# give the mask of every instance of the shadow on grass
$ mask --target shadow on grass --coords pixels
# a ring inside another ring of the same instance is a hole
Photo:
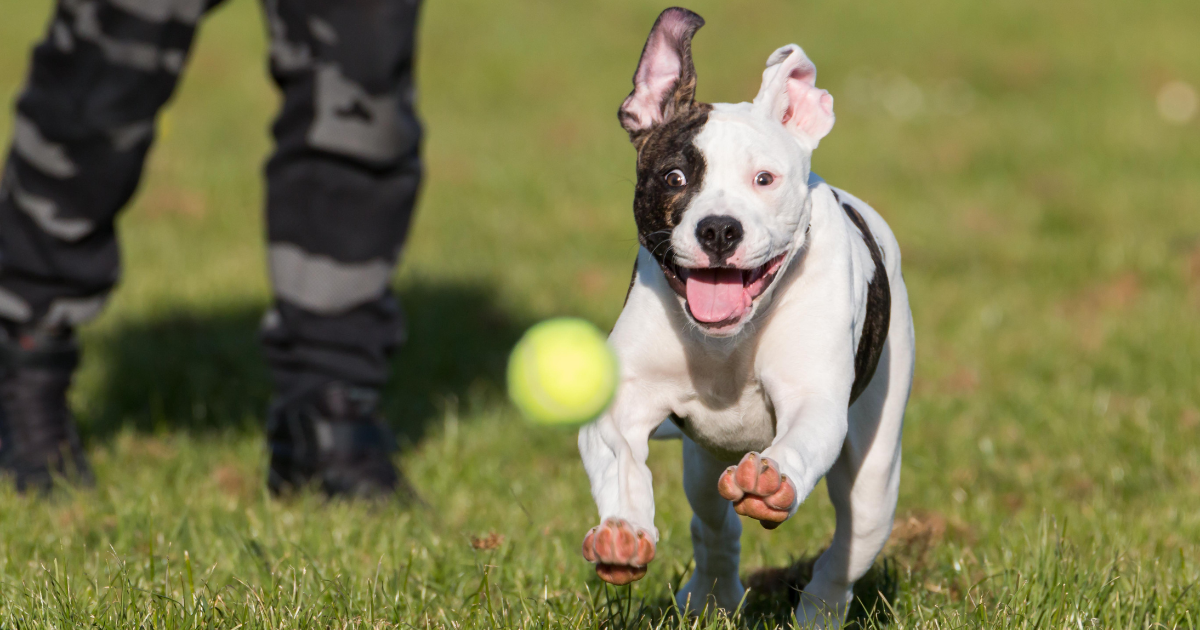
[[[748,593],[739,615],[715,627],[736,627],[752,629],[791,628],[794,612],[800,601],[801,591],[811,578],[817,555],[792,562],[788,566],[758,569],[742,578]],[[847,616],[846,628],[855,629],[879,628],[892,624],[892,605],[899,593],[899,572],[891,560],[883,557],[854,586],[854,598]],[[631,589],[600,584],[602,597],[598,603],[607,622],[603,627],[615,630],[632,630],[644,628],[679,627],[677,623],[662,624],[663,619],[677,620],[678,611],[672,596],[665,593],[635,602]],[[675,576],[671,584],[683,584],[689,576],[685,572]],[[705,616],[711,616],[712,612],[705,610]]]
[[[748,574],[743,581],[749,590],[743,615],[749,620],[751,626],[788,626],[795,610],[799,604],[801,591],[810,580],[817,555],[796,561],[785,567],[759,569]],[[869,569],[867,573],[853,585],[854,597],[847,616],[848,628],[873,628],[890,624],[892,613],[890,606],[896,599],[899,589],[899,573],[893,562],[884,557]]]
[[[81,417],[86,439],[105,441],[125,428],[141,432],[190,431],[259,431],[271,393],[270,381],[256,336],[263,306],[248,304],[215,314],[175,313],[152,322],[131,324],[88,339],[84,349],[90,360],[101,362],[101,377]],[[414,444],[423,437],[431,420],[440,416],[443,401],[495,400],[501,393],[507,353],[526,325],[501,311],[488,290],[468,285],[417,284],[399,292],[409,320],[409,341],[393,359],[393,376],[384,396],[383,409],[403,443]]]

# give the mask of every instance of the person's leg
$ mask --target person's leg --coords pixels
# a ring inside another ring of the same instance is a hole
[[[275,302],[263,320],[262,340],[277,392],[267,421],[271,456],[269,486],[277,491],[318,481],[329,494],[388,494],[403,486],[389,458],[394,444],[386,425],[376,416],[378,392],[388,377],[388,358],[405,334],[402,312],[388,285],[407,231],[421,178],[420,148],[421,128],[413,106],[413,55],[418,3],[414,0],[264,0],[271,37],[271,71],[284,96],[283,108],[273,128],[277,147],[267,166],[267,209],[269,262]]]
[[[49,488],[52,473],[73,469],[85,480],[90,477],[64,397],[79,357],[72,329],[98,314],[119,275],[119,254],[113,226],[114,217],[135,191],[153,135],[155,115],[173,92],[193,38],[196,23],[214,0],[59,0],[44,40],[35,48],[29,77],[17,103],[12,144],[0,183],[0,468],[15,474],[18,488]]]

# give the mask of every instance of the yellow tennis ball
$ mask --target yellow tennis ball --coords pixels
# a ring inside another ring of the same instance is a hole
[[[509,359],[507,379],[509,397],[527,419],[536,423],[562,425],[579,425],[594,419],[602,413],[611,401],[615,391],[618,374],[617,360],[601,331],[585,320],[563,317],[544,321],[530,328],[516,345]]]

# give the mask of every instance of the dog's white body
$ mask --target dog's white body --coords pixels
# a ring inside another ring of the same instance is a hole
[[[694,439],[684,436],[685,491],[696,514],[692,522],[697,570],[679,602],[685,607],[690,594],[693,610],[712,591],[718,604],[732,611],[744,595],[738,575],[740,523],[729,502],[717,494],[717,477],[750,450],[775,459],[803,498],[827,474],[830,496],[838,512],[834,543],[821,558],[806,592],[830,603],[848,604],[850,586],[869,568],[890,534],[898,492],[902,420],[912,380],[915,346],[911,315],[900,267],[899,247],[884,221],[864,203],[839,190],[839,196],[856,207],[869,224],[885,253],[892,296],[889,335],[874,378],[852,407],[821,392],[849,391],[869,275],[874,269],[858,230],[847,218],[828,185],[819,181],[813,189],[813,213],[808,247],[780,276],[773,305],[755,328],[734,338],[711,338],[690,325],[656,263],[643,248],[639,254],[637,279],[609,340],[622,365],[617,397],[607,413],[580,433],[580,448],[602,521],[618,517],[657,535],[651,475],[646,463],[649,437],[670,414],[685,419]],[[674,434],[673,427],[663,427],[662,434]]]
[[[660,260],[647,248],[640,248],[633,285],[609,340],[622,365],[617,394],[608,412],[580,432],[579,445],[602,522],[585,540],[585,555],[598,563],[637,564],[601,547],[599,530],[608,529],[606,541],[617,540],[623,530],[657,542],[651,473],[645,463],[652,434],[683,433],[685,491],[695,513],[691,526],[695,550],[696,572],[678,596],[681,607],[698,610],[711,602],[732,611],[745,594],[738,575],[741,524],[733,503],[717,490],[754,452],[753,467],[775,466],[795,493],[777,492],[792,502],[775,521],[791,516],[824,475],[837,513],[837,528],[829,549],[819,558],[797,613],[801,621],[840,620],[847,610],[853,584],[871,565],[890,535],[899,486],[901,430],[914,367],[914,334],[897,242],[884,220],[861,200],[833,188],[809,171],[812,149],[832,124],[832,100],[821,90],[791,83],[812,65],[797,47],[784,47],[773,56],[754,104],[715,105],[693,143],[704,157],[703,179],[671,233],[670,245],[680,267],[702,269],[707,263],[694,234],[698,220],[716,213],[736,219],[745,235],[721,266],[750,270],[784,257],[774,279],[733,324],[708,325],[696,318],[688,300],[669,284]],[[856,375],[855,360],[867,315],[868,289],[877,271],[867,240],[872,236],[879,248],[891,295],[887,334],[874,375],[852,405],[847,405]],[[828,121],[798,123],[790,110],[781,126],[775,100],[789,96],[793,102],[826,103]],[[856,209],[872,234],[864,236],[842,204]],[[750,184],[755,172],[774,174],[769,185]],[[656,25],[642,57],[654,54]],[[678,431],[665,417],[679,420]]]

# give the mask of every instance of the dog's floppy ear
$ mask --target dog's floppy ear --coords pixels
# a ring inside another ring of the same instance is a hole
[[[760,90],[753,102],[754,110],[770,119],[781,122],[788,131],[811,149],[815,149],[822,138],[827,135],[834,125],[833,98],[828,92],[815,86],[816,67],[798,45],[790,44],[778,49],[769,57]]]
[[[667,121],[691,107],[694,99],[696,78],[691,52],[691,39],[704,22],[700,16],[686,9],[675,7],[663,10],[652,28],[644,47],[633,79],[634,89],[622,105],[618,115],[622,125],[635,143],[650,129]]]

